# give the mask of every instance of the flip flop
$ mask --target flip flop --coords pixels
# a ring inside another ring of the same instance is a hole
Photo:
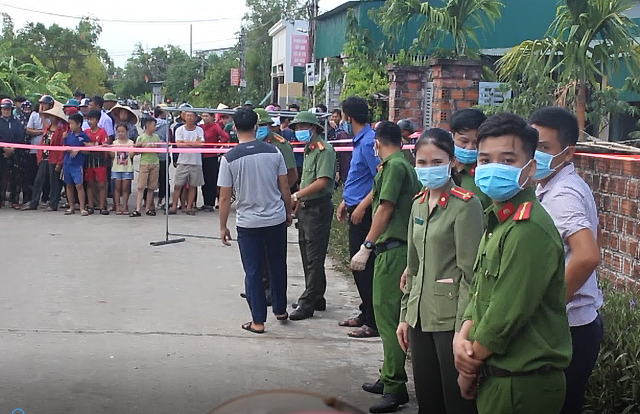
[[[74,212],[76,211],[72,210],[69,209],[65,211],[64,214],[67,215],[72,215],[76,213]]]
[[[117,210],[116,215],[122,215],[125,214],[121,211],[118,211]]]
[[[109,211],[110,210],[104,209],[103,208],[100,212],[101,215],[106,216],[110,214]]]
[[[129,217],[141,217],[141,213],[137,211],[135,211],[130,214],[129,213]]]
[[[91,214],[86,210],[81,210],[81,216],[88,216]]]
[[[282,315],[276,315],[276,319],[279,321],[284,321],[288,320],[289,316],[288,312],[286,312]]]
[[[338,323],[339,326],[346,327],[358,328],[363,326],[364,325],[361,320],[357,317],[355,317],[343,321]]]
[[[368,338],[379,337],[379,332],[376,330],[365,325],[353,331],[348,333],[348,336],[352,338],[357,338],[361,339],[364,338]]]
[[[258,330],[252,327],[252,322],[248,322],[242,325],[242,329],[243,329],[250,332],[258,334],[262,334],[266,331],[262,330]]]
[[[156,211],[154,210],[148,210],[145,214],[148,216],[156,216]]]

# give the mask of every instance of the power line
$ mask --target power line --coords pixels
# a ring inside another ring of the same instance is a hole
[[[173,24],[196,23],[216,22],[226,20],[241,20],[241,18],[221,18],[211,19],[189,20],[136,20],[114,19],[105,19],[99,18],[100,22],[133,24]],[[42,11],[24,8],[4,3],[0,3],[0,5],[14,9],[34,13],[57,17],[79,20],[90,18],[89,16],[75,16]]]

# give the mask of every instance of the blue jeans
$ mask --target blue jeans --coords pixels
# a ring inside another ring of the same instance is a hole
[[[242,262],[245,273],[245,292],[251,311],[253,322],[261,324],[266,321],[267,313],[266,299],[262,275],[262,259],[266,256],[270,279],[270,287],[272,299],[272,308],[275,315],[281,315],[286,312],[287,302],[287,267],[286,263],[287,241],[287,229],[286,222],[279,225],[259,228],[247,228],[237,227],[237,238]]]

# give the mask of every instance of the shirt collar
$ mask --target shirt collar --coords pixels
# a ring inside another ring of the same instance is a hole
[[[536,197],[540,198],[568,176],[575,172],[575,167],[573,163],[569,163],[561,169],[543,186],[539,183],[536,187]]]
[[[496,216],[500,223],[504,222],[510,218],[515,213],[519,206],[525,202],[531,202],[537,200],[534,188],[532,187],[528,187],[517,194],[508,201],[493,204],[491,208],[487,210],[488,216],[492,214]]]
[[[463,174],[468,174],[473,177],[475,176],[475,172],[477,164],[475,163],[471,164],[464,164],[462,170],[460,170],[460,173]]]
[[[361,131],[353,138],[353,141],[354,143],[360,141],[368,132],[373,131],[371,128],[372,127],[368,124],[365,124]]]

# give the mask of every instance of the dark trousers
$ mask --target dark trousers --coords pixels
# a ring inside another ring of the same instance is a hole
[[[377,329],[373,307],[373,282],[375,255],[371,254],[363,271],[353,272],[356,286],[362,302],[359,307],[361,313],[358,317],[364,324],[373,329]],[[350,256],[352,257],[357,253],[364,242],[372,224],[372,210],[370,206],[367,210],[360,224],[353,224],[350,219],[351,213],[355,210],[356,206],[346,208],[349,214],[349,246]]]
[[[302,202],[298,211],[298,222],[299,244],[305,278],[305,289],[298,301],[298,307],[304,311],[313,314],[316,304],[323,303],[326,290],[326,281],[325,262],[327,254],[334,207],[330,197],[306,202]]]
[[[569,367],[565,370],[566,384],[566,395],[564,405],[561,412],[563,414],[581,414],[586,389],[590,375],[596,363],[600,347],[604,332],[604,328],[602,319],[599,314],[594,321],[586,325],[574,327],[570,327],[573,347],[572,359]]]
[[[36,154],[25,153],[25,158],[25,163],[24,161],[25,171],[23,177],[23,204],[31,201],[33,197],[33,188],[38,169],[37,160]]]
[[[457,382],[458,373],[455,367],[452,346],[454,331],[438,332],[422,332],[419,320],[416,328],[409,328],[409,339],[416,396],[419,408],[418,414],[476,414],[475,401],[463,399]]]
[[[219,167],[219,160],[217,156],[213,157],[202,157],[202,167],[205,184],[202,186],[202,190],[204,201],[204,205],[209,206],[216,206],[217,190],[217,186]]]
[[[263,285],[262,264],[266,250],[266,259],[270,275],[270,285],[274,315],[283,315],[286,311],[287,270],[286,261],[287,237],[287,229],[286,222],[279,225],[260,228],[247,228],[237,227],[238,243],[242,262],[245,273],[245,292],[254,323],[265,323],[267,315],[266,297]]]
[[[57,210],[59,204],[61,187],[60,172],[55,170],[56,166],[55,164],[50,164],[46,161],[42,161],[39,166],[36,178],[34,183],[33,194],[30,204],[30,208],[37,208],[43,189],[45,182],[49,182],[49,205],[53,210]]]
[[[159,179],[158,196],[159,200],[162,200],[166,198],[166,190],[167,176],[166,178],[167,170],[167,163],[162,161],[158,164],[160,165],[159,172]]]

